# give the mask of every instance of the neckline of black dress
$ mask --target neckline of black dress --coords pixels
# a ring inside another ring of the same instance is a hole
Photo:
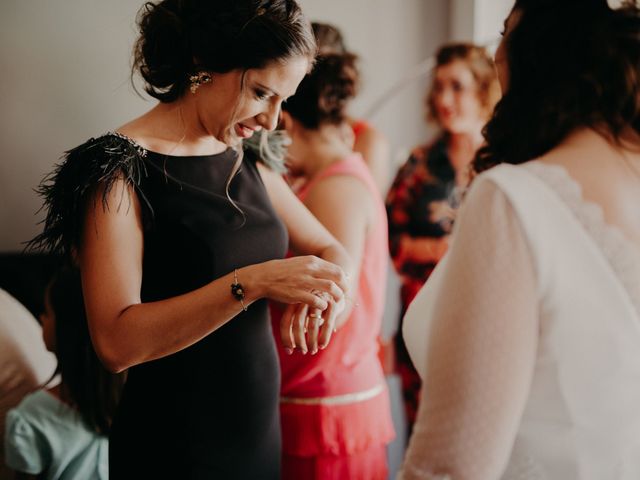
[[[189,155],[181,156],[161,153],[150,150],[142,146],[133,139],[117,131],[111,131],[106,134],[123,140],[127,142],[139,151],[144,156],[150,155],[157,158],[192,159],[196,160],[199,159],[206,159],[230,157],[235,157],[236,153],[230,146],[225,150],[219,153],[214,154],[196,155]]]

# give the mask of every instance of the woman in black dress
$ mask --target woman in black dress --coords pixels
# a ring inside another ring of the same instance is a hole
[[[268,319],[267,298],[301,307],[289,309],[280,326],[285,348],[312,352],[328,344],[335,320],[344,303],[350,261],[342,248],[296,199],[279,174],[257,163],[255,154],[242,154],[241,139],[275,128],[283,100],[292,95],[311,64],[315,51],[314,37],[295,0],[221,0],[217,1],[165,0],[158,4],[146,3],[139,17],[141,35],[135,47],[135,66],[145,80],[147,93],[161,101],[149,112],[110,133],[92,139],[70,151],[42,189],[49,209],[44,231],[32,244],[60,253],[80,266],[89,325],[95,347],[103,363],[114,372],[128,370],[128,378],[110,437],[110,478],[174,478],[187,479],[280,478],[280,441],[278,407],[279,376],[278,361]],[[288,245],[303,256],[283,260]]]

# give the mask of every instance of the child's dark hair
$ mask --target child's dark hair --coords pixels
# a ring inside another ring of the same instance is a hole
[[[295,95],[290,98],[282,107],[306,128],[311,129],[316,129],[324,124],[331,124],[338,125],[346,120],[346,107],[349,101],[356,95],[359,81],[359,76],[356,64],[357,57],[349,53],[318,56],[313,70],[307,74],[300,84]]]
[[[78,268],[65,267],[57,272],[48,285],[46,295],[55,318],[56,354],[58,361],[57,371],[61,376],[61,398],[76,408],[87,426],[101,434],[107,435],[110,429],[112,417],[118,402],[124,379],[123,375],[109,373],[101,363],[94,350],[90,337],[83,299],[80,275]]]

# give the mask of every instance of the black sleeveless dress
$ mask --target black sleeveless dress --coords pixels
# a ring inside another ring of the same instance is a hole
[[[280,478],[279,367],[269,321],[266,300],[260,300],[219,329],[194,345],[175,354],[131,368],[110,435],[110,479],[276,479]],[[230,186],[230,194],[242,214],[230,202],[225,193],[225,184],[236,160],[236,154],[231,149],[217,155],[185,157],[166,156],[145,150],[118,134],[108,134],[68,152],[66,161],[54,173],[53,182],[43,189],[49,205],[49,214],[44,234],[34,242],[64,249],[79,239],[81,211],[88,195],[98,182],[108,186],[113,179],[122,174],[135,187],[143,209],[144,247],[142,302],[156,301],[189,292],[240,267],[284,257],[288,241],[286,231],[271,205],[254,161],[246,158]],[[75,213],[76,219],[63,218]]]

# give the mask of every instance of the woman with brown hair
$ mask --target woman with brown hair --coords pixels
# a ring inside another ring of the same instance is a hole
[[[426,97],[427,119],[436,123],[440,129],[438,136],[429,144],[416,147],[407,161],[400,169],[387,195],[387,206],[391,257],[401,280],[402,315],[447,249],[456,211],[469,180],[470,164],[483,141],[481,130],[490,116],[499,95],[499,87],[493,62],[485,50],[475,45],[462,43],[445,45],[437,53],[432,83]],[[410,426],[415,419],[420,386],[420,380],[408,356],[401,335],[397,333],[395,343],[397,368],[402,379],[407,419]]]
[[[242,139],[276,127],[282,102],[293,94],[312,63],[316,50],[312,29],[294,0],[224,0],[213,2],[194,0],[167,0],[143,5],[139,20],[140,33],[135,52],[135,67],[145,81],[145,90],[159,101],[150,111],[108,134],[90,140],[70,151],[43,189],[49,209],[44,231],[33,243],[63,254],[68,261],[79,264],[89,327],[97,355],[114,372],[128,370],[128,377],[110,434],[110,478],[248,478],[279,479],[281,446],[278,411],[279,376],[278,361],[268,315],[267,298],[297,306],[281,319],[282,344],[288,349],[326,347],[343,304],[350,264],[345,250],[293,195],[279,174],[259,163],[253,154],[242,155]],[[322,315],[325,321],[313,335],[305,333],[306,314],[314,318]],[[288,246],[300,256],[283,259]]]
[[[314,355],[287,355],[280,349],[280,363],[282,371],[281,404],[281,420],[283,432],[283,480],[329,480],[336,479],[383,480],[387,478],[386,445],[394,436],[387,388],[377,352],[383,312],[387,257],[387,226],[384,206],[372,176],[361,156],[344,143],[342,132],[347,122],[346,105],[356,92],[358,75],[353,54],[319,55],[313,70],[302,81],[297,91],[283,107],[283,124],[292,141],[288,149],[287,164],[290,170],[306,181],[297,190],[297,196],[345,248],[357,267],[350,279],[352,294],[343,313],[338,317],[332,345]],[[279,317],[275,314],[273,319],[276,335],[280,327]],[[312,322],[310,329],[318,328]]]
[[[424,392],[401,479],[509,480],[513,479],[626,480],[640,479],[640,348],[640,116],[640,3],[632,1],[615,10],[604,0],[516,0],[495,58],[504,94],[485,130],[486,143],[473,164],[477,175],[459,213],[450,250],[412,304],[405,319],[405,340],[424,381]]]
[[[390,146],[386,136],[365,119],[347,116],[347,120],[343,130],[346,141],[354,151],[360,153],[371,172],[381,195],[384,196],[389,186],[390,178]],[[329,55],[334,54],[341,55],[351,53],[347,49],[341,31],[335,26],[327,23],[313,22],[312,26],[318,47],[319,55]],[[359,84],[360,76],[358,71],[354,65],[354,71],[358,73],[356,78]]]

